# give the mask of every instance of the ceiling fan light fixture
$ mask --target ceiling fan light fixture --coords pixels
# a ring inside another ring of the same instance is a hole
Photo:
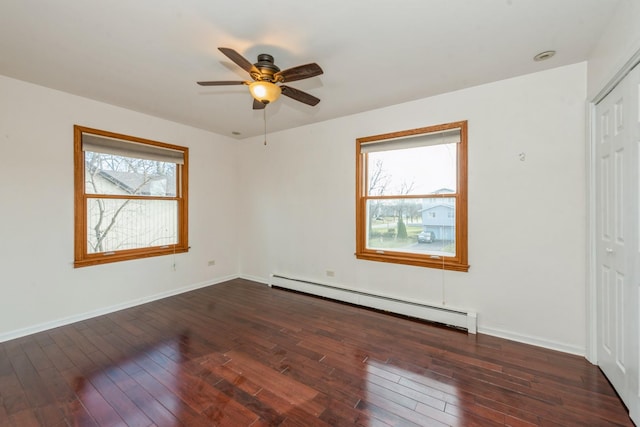
[[[254,99],[265,104],[271,103],[277,100],[281,93],[281,88],[277,85],[273,83],[266,81],[255,81],[249,85],[249,89]]]
[[[287,83],[310,78],[324,74],[322,69],[317,63],[309,63],[281,70],[274,64],[273,57],[268,54],[258,54],[258,61],[254,65],[232,48],[220,47],[218,49],[229,59],[249,74],[252,80],[228,81],[197,81],[198,85],[205,86],[247,85],[253,98],[252,110],[263,110],[266,105],[276,101],[282,93],[287,97],[313,107],[319,103],[320,99],[303,91],[287,85],[278,86],[278,83]]]

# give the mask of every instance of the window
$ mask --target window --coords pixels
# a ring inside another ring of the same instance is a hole
[[[75,267],[79,267],[140,258],[178,253],[188,251],[188,216],[187,212],[188,148],[83,127],[75,125],[74,130],[75,227]]]
[[[360,259],[413,265],[468,272],[467,247],[467,121],[452,123],[393,133],[360,138],[356,139],[356,192],[356,257]]]

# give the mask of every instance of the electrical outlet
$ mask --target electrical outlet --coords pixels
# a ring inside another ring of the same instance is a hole
[[[208,266],[212,266],[215,265],[215,260],[209,260],[208,262]]]
[[[335,272],[331,270],[326,270],[326,276],[330,277],[334,277],[335,276]]]

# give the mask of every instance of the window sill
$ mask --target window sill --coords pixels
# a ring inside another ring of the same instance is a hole
[[[82,259],[75,260],[74,264],[74,268],[78,268],[109,263],[132,260],[160,256],[169,255],[188,252],[189,248],[187,247],[166,248],[140,251],[140,250],[116,252],[111,254],[105,253],[101,253],[89,255]]]
[[[355,255],[357,259],[372,261],[401,264],[445,270],[453,271],[468,272],[470,267],[467,263],[462,263],[454,259],[446,259],[442,260],[442,258],[437,259],[411,256],[403,253],[387,253],[383,254],[375,253],[364,252],[360,253],[356,253]]]

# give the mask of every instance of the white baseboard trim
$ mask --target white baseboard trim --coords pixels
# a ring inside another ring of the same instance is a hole
[[[55,320],[0,334],[0,343],[32,334],[111,313],[194,290],[239,278],[267,285],[271,284],[269,279],[250,275],[231,275],[190,285],[180,288],[129,301],[119,304]],[[478,325],[478,333],[494,336],[501,338],[581,356],[585,357],[586,349],[582,347],[569,345],[537,337],[520,334],[514,332],[492,328],[486,328]]]
[[[366,290],[350,288],[302,278],[282,275],[274,273],[269,284],[270,285],[307,293],[353,304],[426,320],[465,329],[471,334],[475,334],[477,330],[477,315],[475,311],[457,308],[447,307],[435,304],[430,304],[420,301],[405,299]]]
[[[194,284],[164,292],[114,305],[83,313],[55,320],[0,334],[0,343],[58,327],[100,316],[165,298],[188,292],[194,290],[232,280],[238,278],[237,274],[215,279]]]
[[[508,331],[492,328],[479,327],[478,332],[484,334],[506,339],[513,341],[562,352],[585,357],[585,348],[566,344],[538,337],[520,334]]]
[[[506,339],[513,341],[549,349],[585,357],[586,349],[582,347],[569,345],[546,339],[517,333],[512,331],[508,331],[499,329],[482,327],[478,324],[476,332],[484,334]],[[257,282],[262,284],[271,285],[271,279],[248,275],[241,275],[240,278]]]
[[[248,275],[240,275],[239,278],[263,284],[268,285],[270,284],[270,280],[268,278],[264,278],[256,276]]]

